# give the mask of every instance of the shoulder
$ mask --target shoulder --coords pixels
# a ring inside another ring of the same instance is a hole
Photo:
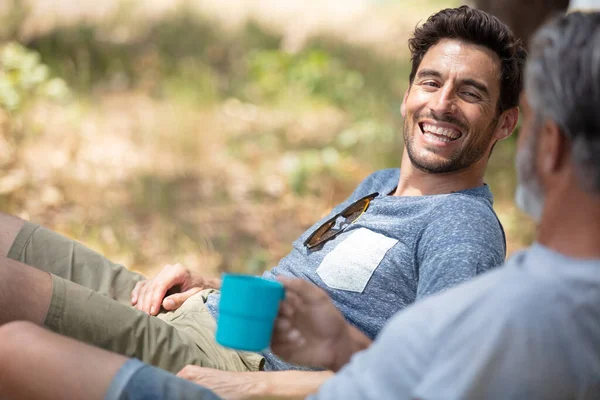
[[[441,195],[437,203],[435,211],[437,217],[449,219],[452,218],[469,218],[478,217],[496,219],[490,198],[486,197],[459,192],[445,195]]]
[[[479,335],[484,332],[492,335],[494,328],[498,330],[517,326],[527,329],[516,332],[525,334],[533,319],[543,317],[541,310],[547,309],[557,295],[556,288],[551,279],[544,279],[531,273],[528,269],[523,267],[521,258],[527,253],[523,252],[511,258],[504,266],[426,300],[424,305],[430,309],[432,326],[438,336],[448,338],[454,336],[460,341],[464,334]]]
[[[442,195],[437,199],[429,218],[428,228],[437,235],[439,229],[449,230],[450,231],[457,229],[462,236],[478,236],[485,232],[492,233],[500,233],[502,230],[501,225],[490,203],[484,198],[456,193],[452,194]]]
[[[505,267],[491,272],[441,294],[429,297],[415,306],[412,311],[418,314],[422,307],[426,309],[429,330],[427,339],[431,356],[420,380],[416,393],[425,398],[445,387],[450,398],[489,398],[493,392],[506,394],[512,383],[521,382],[516,388],[544,388],[544,380],[549,378],[558,382],[568,371],[570,353],[581,338],[573,330],[571,318],[565,318],[570,312],[561,311],[559,297],[566,292],[560,289],[560,276],[541,274],[516,260],[512,259]],[[544,374],[539,373],[540,366],[544,366]],[[506,396],[510,397],[527,398],[523,396]]]
[[[424,263],[434,265],[437,269],[442,265],[447,265],[454,273],[461,267],[469,277],[473,272],[480,273],[502,264],[506,255],[506,241],[503,228],[488,200],[484,197],[455,193],[440,196],[432,210],[416,242],[415,253],[418,258],[420,267]]]
[[[505,241],[503,228],[490,202],[487,198],[459,193],[448,194],[441,196],[431,214],[426,229],[424,229],[424,235],[431,234],[438,236],[441,231],[450,236],[456,236],[463,239],[480,238],[486,238],[490,240],[498,240]]]
[[[361,197],[378,191],[381,194],[388,194],[383,192],[394,190],[393,189],[397,186],[400,175],[400,169],[396,168],[386,169],[376,171],[365,178],[354,191],[354,197]]]

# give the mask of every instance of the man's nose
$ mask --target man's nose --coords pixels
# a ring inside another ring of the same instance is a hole
[[[430,104],[431,111],[439,115],[449,114],[453,114],[456,106],[455,103],[455,96],[451,88],[442,88],[442,90],[438,91],[435,95]]]

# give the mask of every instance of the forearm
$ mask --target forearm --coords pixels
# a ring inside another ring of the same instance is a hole
[[[258,384],[256,393],[253,394],[252,398],[269,399],[285,398],[286,399],[303,399],[309,395],[315,393],[326,380],[333,376],[333,372],[329,371],[277,371],[275,372],[261,372],[253,373]]]
[[[348,325],[346,334],[344,338],[338,342],[337,350],[335,354],[335,358],[331,369],[336,372],[340,370],[344,365],[348,363],[353,355],[369,347],[373,341],[356,328],[354,326]]]

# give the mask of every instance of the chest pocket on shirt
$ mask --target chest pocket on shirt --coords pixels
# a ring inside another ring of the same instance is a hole
[[[316,271],[320,278],[331,288],[362,293],[371,277],[388,250],[399,241],[364,228],[360,228],[335,247],[324,259]]]

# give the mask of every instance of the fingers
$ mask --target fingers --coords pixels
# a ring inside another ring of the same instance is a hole
[[[149,280],[142,283],[144,284],[140,286],[138,294],[138,298],[136,306],[136,308],[144,312],[148,313],[149,311],[149,307],[147,299],[148,295],[148,291],[150,290],[150,285],[151,287],[153,281]]]
[[[306,340],[302,334],[299,329],[295,328],[289,319],[283,317],[277,319],[275,325],[273,333],[273,337],[272,342],[280,345],[284,344],[298,347],[303,346],[306,342]]]
[[[293,292],[288,292],[290,293],[286,293],[286,297],[284,301],[281,302],[279,313],[287,317],[291,318],[296,311],[302,309],[303,303],[301,299],[297,294]]]
[[[166,310],[171,311],[178,309],[188,298],[201,291],[203,288],[192,288],[182,293],[178,293],[168,296],[163,300],[162,305]]]
[[[140,290],[143,285],[148,281],[146,280],[142,281],[137,282],[131,294],[131,301],[132,305],[136,305],[138,301],[139,295]]]
[[[292,325],[289,319],[285,317],[280,317],[275,321],[274,331],[280,332],[284,333],[288,331],[292,328]]]
[[[182,279],[185,279],[187,271],[184,267],[179,264],[167,265],[152,279],[138,283],[132,292],[132,303],[140,310],[151,315],[156,315],[158,314],[165,295],[169,289],[181,283]]]
[[[307,344],[303,337],[294,338],[297,334],[292,332],[298,332],[293,329],[290,334],[284,336],[279,339],[274,339],[271,343],[270,347],[273,353],[285,360],[291,361],[296,356],[304,352],[303,347]]]
[[[151,280],[146,280],[137,283],[132,294],[132,301],[137,309],[146,312],[146,304],[145,300],[149,285],[151,284]]]
[[[279,316],[276,320],[274,324],[273,332],[272,334],[271,345],[281,345],[287,342],[287,338],[288,332],[292,329],[292,325],[291,320],[283,316]]]
[[[150,310],[149,311],[150,315],[157,315],[159,311],[164,298],[168,290],[175,285],[171,276],[165,280],[157,281],[153,286],[151,291],[147,294],[149,301]]]
[[[302,302],[298,295],[292,292],[286,294],[285,300],[281,302],[278,317],[276,320],[274,328],[274,334],[280,338],[284,338],[288,331],[294,328],[294,316],[298,311],[302,309]]]
[[[296,326],[297,322],[295,318],[296,314],[302,312],[303,304],[301,299],[295,292],[290,292],[286,294],[286,298],[281,304],[278,316],[275,322],[273,333],[272,343],[277,346],[282,347],[290,347],[295,348],[303,346],[307,340],[302,336],[298,326]]]
[[[288,318],[292,318],[292,317],[294,313],[294,307],[288,302],[290,301],[285,301],[281,303],[279,311],[279,315]]]
[[[154,290],[154,286],[156,285],[156,278],[149,282],[142,290],[141,298],[140,303],[141,301],[140,307],[141,305],[143,311],[151,315],[154,315],[154,308],[152,303],[152,299]]]
[[[286,342],[293,346],[298,347],[299,347],[303,346],[306,342],[306,340],[298,329],[293,328],[288,331],[286,336],[285,338]]]

